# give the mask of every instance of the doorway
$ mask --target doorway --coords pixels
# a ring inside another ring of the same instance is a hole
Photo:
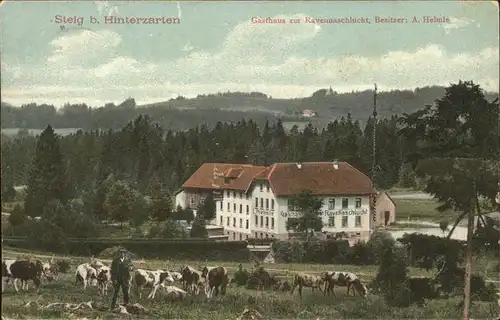
[[[385,211],[384,214],[384,224],[386,227],[389,223],[390,219],[390,211]]]

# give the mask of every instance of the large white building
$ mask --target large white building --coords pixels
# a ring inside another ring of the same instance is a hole
[[[267,167],[242,164],[225,164],[205,163],[184,183],[182,191],[176,195],[176,203],[184,207],[188,206],[195,208],[206,195],[216,190],[217,218],[211,222],[223,227],[230,240],[244,240],[250,238],[273,238],[286,239],[290,236],[286,226],[286,220],[296,218],[300,215],[293,203],[292,197],[304,190],[310,190],[313,195],[323,200],[321,214],[324,226],[322,232],[328,234],[345,233],[351,243],[369,238],[372,228],[372,220],[370,212],[370,202],[374,193],[371,179],[347,163],[318,162],[300,163],[276,163]]]

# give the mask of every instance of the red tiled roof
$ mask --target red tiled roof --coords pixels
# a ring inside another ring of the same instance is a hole
[[[276,163],[269,167],[240,164],[205,163],[184,183],[183,188],[220,189],[247,190],[253,180],[269,180],[273,193],[277,196],[290,196],[299,193],[303,190],[309,190],[316,195],[359,195],[370,194],[374,192],[372,183],[369,177],[345,162],[338,162],[338,169],[335,169],[332,162],[307,162],[301,164],[300,170],[296,163]],[[216,175],[214,179],[214,168]]]
[[[267,168],[263,166],[255,166],[248,164],[209,163],[204,163],[183,185],[184,188],[216,189],[228,189],[245,191],[249,187],[255,176]]]
[[[332,162],[307,162],[301,164],[300,170],[296,163],[276,163],[269,169],[267,178],[270,182],[273,191],[276,196],[290,196],[299,193],[304,190],[309,190],[316,195],[359,195],[370,194],[374,192],[372,183],[369,177],[345,162],[338,162],[338,169],[335,169]]]

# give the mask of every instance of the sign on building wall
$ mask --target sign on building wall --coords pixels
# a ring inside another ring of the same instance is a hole
[[[367,209],[344,209],[340,210],[325,210],[320,213],[324,216],[329,217],[340,215],[344,216],[347,215],[361,215],[368,214],[369,210]],[[290,212],[281,211],[280,215],[283,217],[295,218],[301,216],[301,213],[299,212],[294,211]]]

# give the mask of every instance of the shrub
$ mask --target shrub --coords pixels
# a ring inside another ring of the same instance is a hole
[[[375,291],[381,293],[388,304],[392,306],[405,307],[409,306],[411,303],[411,292],[409,287],[408,274],[408,267],[405,253],[401,248],[394,247],[389,247],[384,250],[377,275],[372,284]]]
[[[384,253],[386,248],[393,248],[395,245],[395,241],[393,237],[389,234],[391,233],[380,231],[375,232],[367,243],[367,250],[370,255],[369,261],[374,264],[381,264],[381,259]]]
[[[285,263],[298,262],[302,261],[304,254],[304,247],[302,243],[298,241],[277,241],[272,245],[275,256],[276,261]]]
[[[372,261],[372,255],[367,244],[362,241],[359,241],[355,243],[355,244],[351,249],[349,257],[349,262],[355,265],[366,265],[371,263]]]
[[[118,254],[120,250],[125,250],[127,249],[121,246],[112,246],[101,251],[98,255],[98,257],[106,259],[111,259],[115,258]]]

